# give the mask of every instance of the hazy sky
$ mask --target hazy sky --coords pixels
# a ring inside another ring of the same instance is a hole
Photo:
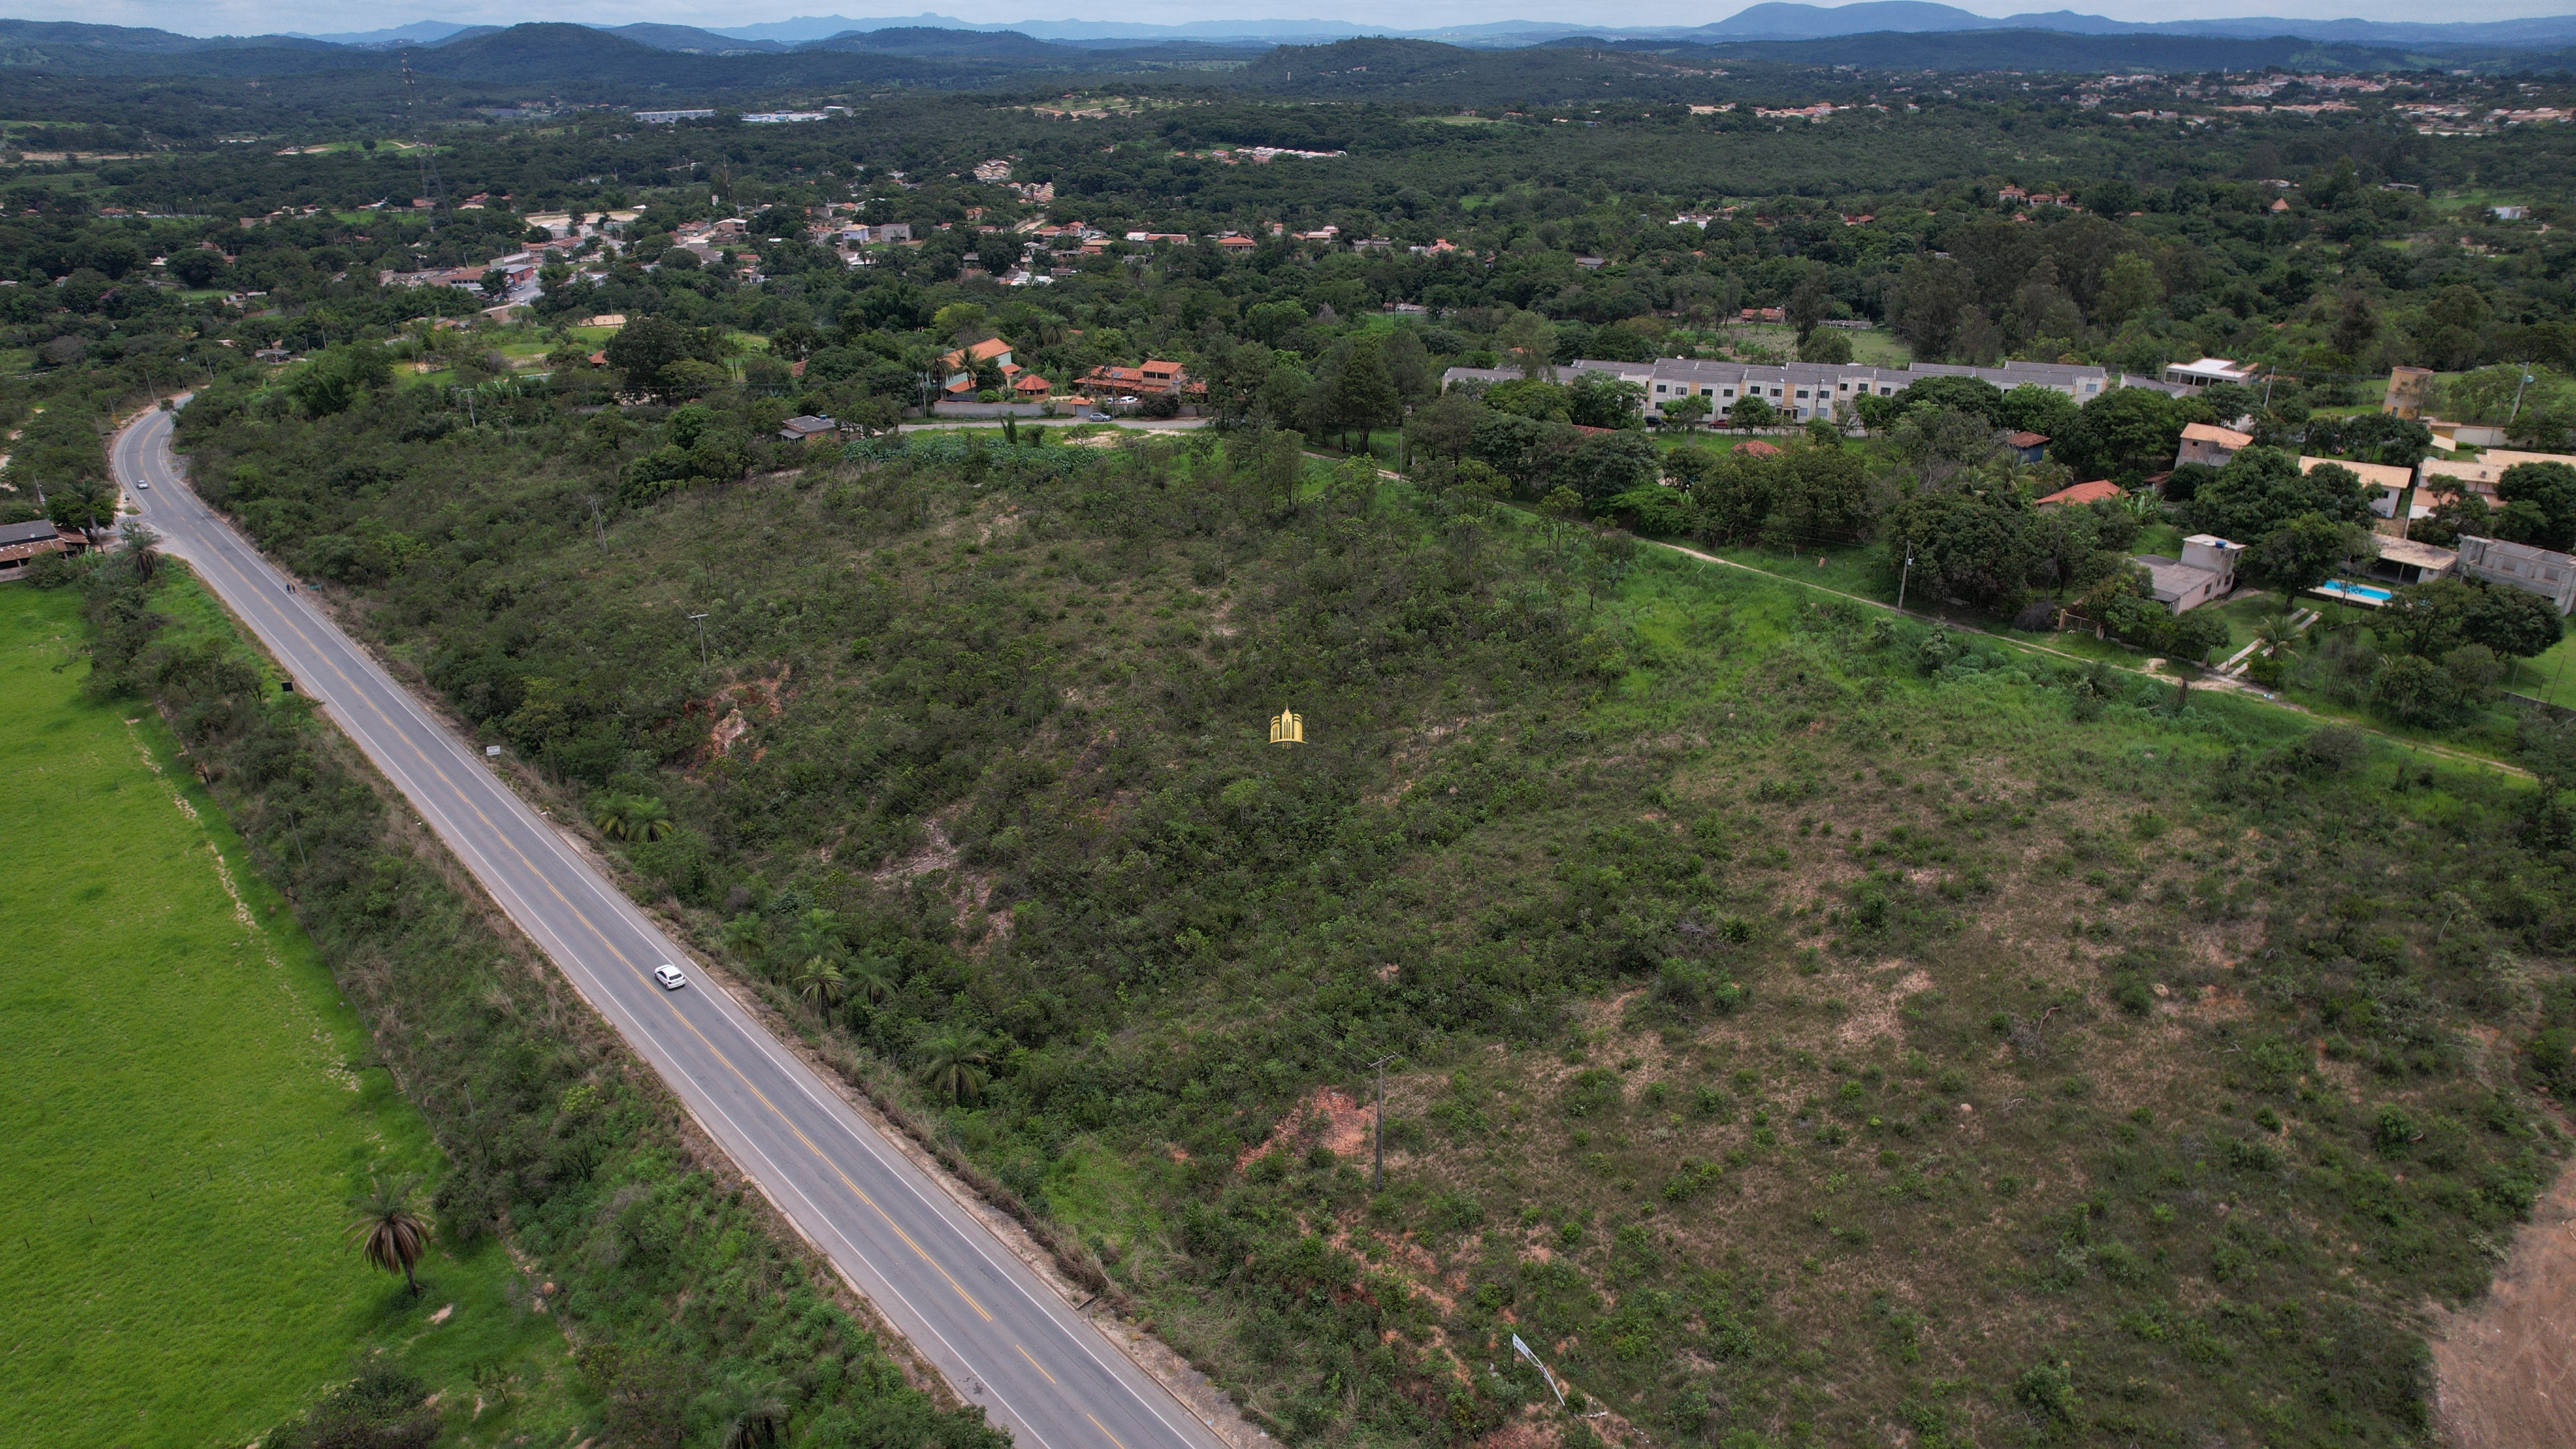
[[[1077,0],[942,5],[935,0],[871,4],[810,0],[783,0],[779,4],[711,3],[707,0],[464,0],[460,3],[334,3],[324,0],[22,0],[6,9],[15,18],[152,26],[189,34],[334,33],[375,30],[429,18],[474,25],[553,20],[614,24],[644,20],[731,27],[788,19],[798,15],[901,16],[933,12],[989,22],[1011,19],[1109,19],[1153,23],[1179,23],[1217,18],[1201,0],[1132,0],[1108,10]],[[1395,14],[1377,0],[1239,0],[1224,18],[1251,16],[1324,19],[1413,30],[1521,19],[1622,26],[1706,24],[1746,8],[1733,0],[1690,11],[1642,10],[1566,0],[1414,0]],[[2507,19],[2567,13],[2569,0],[2493,0],[2467,11],[2387,0],[2135,0],[2033,0],[2029,3],[1950,2],[1989,17],[2059,8],[2137,21],[2261,14],[2309,18],[2356,18],[2428,22]]]

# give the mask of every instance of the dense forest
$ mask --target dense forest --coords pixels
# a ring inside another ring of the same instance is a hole
[[[2473,1302],[2566,1149],[2572,747],[2563,730],[2491,709],[2499,670],[2561,636],[2533,597],[2451,581],[2263,662],[2338,725],[2137,667],[2210,656],[2225,629],[2152,605],[2128,561],[2150,530],[2218,529],[2248,544],[2247,575],[2294,596],[2369,543],[2364,468],[2428,457],[2432,433],[2370,405],[2391,366],[2434,368],[2441,405],[2546,449],[2576,427],[2576,314],[2558,122],[2478,119],[2565,102],[2556,80],[2398,71],[2349,111],[2228,111],[2224,82],[1764,69],[1681,77],[1660,57],[1654,81],[1568,102],[1554,71],[1464,95],[1269,101],[1242,84],[1126,72],[1115,91],[817,92],[829,120],[658,124],[573,105],[400,119],[358,87],[246,104],[195,79],[48,78],[63,124],[10,121],[0,286],[1,514],[107,533],[106,420],[180,387],[194,485],[485,741],[508,749],[707,958],[858,1061],[1027,1211],[1060,1227],[1271,1432],[1295,1444],[1562,1444],[2423,1442],[2431,1414],[2423,1305]],[[263,850],[311,891],[318,935],[384,960],[382,995],[481,990],[496,949],[391,853],[391,935],[365,886],[386,822],[293,722],[246,706],[240,670],[156,647],[147,549],[34,571],[90,590],[106,672],[179,708]],[[691,1290],[704,1240],[679,1234],[654,1283],[697,1310],[646,1330],[662,1299],[602,1303],[696,1384],[743,1387],[820,1342],[833,1362],[781,1411],[800,1443],[970,1442],[972,1426],[906,1395],[842,1320]],[[1934,373],[1813,426],[1649,420],[1636,385],[1560,370],[1577,359],[1846,363],[2024,360],[2142,374],[2208,354],[2250,363],[2263,385],[2066,395]],[[525,1131],[477,1146],[441,1212],[578,1254],[587,1203],[660,1166],[597,1135],[664,1132],[645,1087],[567,1060],[524,1084]],[[999,367],[943,358],[988,340],[1056,384],[1160,359],[1201,385],[1138,408],[1194,416],[1155,437],[1062,416],[946,430],[924,396],[1002,397]],[[2535,464],[2488,527],[2539,544],[2576,544],[2576,471]],[[1763,551],[1916,590],[1946,625],[1729,565]],[[507,1080],[523,1044],[461,1018],[444,1070]],[[2250,442],[2221,468],[2172,467],[2185,425],[2242,422]],[[2065,483],[2172,475],[2145,501],[2039,509]],[[1368,1064],[1387,1062],[1386,1187],[1362,1166]],[[2061,609],[2103,622],[2098,654],[2036,649]],[[1508,1345],[1519,1332],[1582,1394],[1568,1416]],[[316,870],[285,811],[336,811]],[[560,1089],[588,1070],[614,1090],[572,1115]],[[1306,717],[1303,748],[1266,742],[1282,707]],[[2396,104],[2462,107],[2454,135]]]

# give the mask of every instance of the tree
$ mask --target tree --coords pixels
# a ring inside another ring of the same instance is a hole
[[[311,1408],[260,1441],[271,1449],[428,1449],[440,1436],[442,1424],[437,1411],[425,1404],[426,1390],[419,1380],[393,1365],[379,1361],[366,1364],[351,1382],[329,1389]]]
[[[1852,363],[1854,352],[1850,337],[1841,329],[1818,326],[1804,335],[1799,341],[1797,349],[1799,362],[1815,364],[1839,365]]]
[[[2439,547],[2456,547],[2460,535],[2493,536],[2496,528],[2495,510],[2476,494],[2463,490],[2442,496],[2427,515],[2410,525],[2408,535],[2413,540]]]
[[[2214,478],[2201,485],[2186,514],[2200,530],[2249,544],[2299,516],[2314,513],[2336,523],[2362,523],[2369,517],[2368,491],[2351,469],[2324,463],[2302,472],[2295,456],[2272,448],[2250,447],[2236,453]]]
[[[2025,382],[2002,394],[1991,416],[1996,426],[2004,430],[2034,432],[2055,439],[2072,428],[2079,413],[2079,407],[2072,398],[2057,389]]]
[[[1793,288],[1785,310],[1785,317],[1794,335],[1801,339],[1802,359],[1804,342],[1833,308],[1834,299],[1828,283],[1828,273],[1822,267],[1811,267]]]
[[[1889,453],[1913,471],[1916,483],[1925,488],[1945,486],[1964,472],[1994,463],[2001,454],[2001,444],[1989,419],[1945,406],[1908,411],[1889,432]]]
[[[800,962],[791,981],[792,988],[809,1006],[819,1010],[838,1002],[843,991],[845,976],[840,964],[829,955],[817,955]]]
[[[1502,348],[1525,379],[1553,380],[1552,360],[1556,343],[1555,331],[1545,318],[1534,312],[1516,312],[1505,322],[1497,336]]]
[[[2368,536],[2354,526],[2318,512],[2306,512],[2288,519],[2256,538],[2246,549],[2242,564],[2251,575],[2289,595],[2311,589],[2333,575],[2355,551],[2368,549]]]
[[[2523,591],[2460,578],[2441,578],[2397,589],[2376,622],[2384,639],[2410,653],[2438,659],[2467,644],[2480,645],[2499,657],[2528,658],[2541,654],[2562,638],[2563,623],[2550,600]]]
[[[2356,365],[2363,351],[2378,334],[2380,322],[2366,295],[2356,288],[2344,293],[2333,330],[2329,336],[2329,347],[2348,365]]]
[[[1896,394],[1895,400],[1904,412],[1945,409],[1974,415],[1992,427],[2002,425],[2004,391],[1978,378],[1948,374],[1938,374],[1913,382]]]
[[[412,1295],[419,1291],[413,1268],[424,1254],[432,1228],[427,1220],[412,1210],[411,1202],[418,1185],[418,1178],[409,1178],[388,1189],[381,1179],[371,1179],[370,1191],[355,1203],[350,1235],[367,1262],[387,1272],[401,1272]]]
[[[168,256],[165,269],[190,289],[208,288],[227,266],[223,254],[211,248],[200,248],[175,251]]]
[[[1490,409],[1539,421],[1570,421],[1571,403],[1567,388],[1550,381],[1522,379],[1496,384],[1486,389],[1481,396],[1482,403]]]
[[[391,358],[381,348],[368,343],[329,348],[308,359],[287,382],[287,391],[310,416],[317,418],[338,414],[353,406],[363,392],[382,388],[391,376]]]
[[[2495,519],[2496,537],[2561,552],[2576,546],[2576,468],[2561,462],[2526,462],[2507,468],[2497,481],[2497,496],[2506,503]]]
[[[1578,426],[1617,429],[1635,428],[1642,425],[1642,411],[1646,395],[1644,385],[1595,372],[1585,372],[1576,377],[1565,389],[1569,421]]]
[[[1308,322],[1309,312],[1302,302],[1291,299],[1279,299],[1255,304],[1244,312],[1242,329],[1245,335],[1270,346],[1278,346]]]
[[[2202,419],[2202,411],[2193,401],[2175,398],[2151,387],[2116,388],[2082,405],[2071,424],[2052,436],[2052,453],[2080,478],[2108,478],[2132,488],[2148,473],[2164,471],[2173,464],[2183,426]]]
[[[983,305],[969,301],[960,301],[941,306],[932,319],[932,330],[945,334],[962,347],[981,340],[988,335],[988,311]]]
[[[1427,403],[1414,409],[1405,420],[1405,432],[1409,451],[1446,458],[1453,466],[1463,461],[1472,444],[1476,429],[1488,410],[1474,399],[1456,391],[1444,391]]]
[[[2107,333],[2114,331],[2125,321],[2158,305],[2163,300],[2163,287],[2151,262],[2138,252],[2127,252],[2114,259],[2105,272],[2094,298],[2091,320],[2094,326]]]
[[[895,962],[873,952],[862,952],[849,961],[844,970],[844,988],[872,1005],[881,1004],[900,988],[901,978]]]
[[[750,1390],[736,1389],[725,1409],[718,1449],[777,1449],[785,1443],[786,1405],[774,1390]]]
[[[2375,412],[2340,418],[2311,418],[2305,429],[2306,450],[2313,454],[2337,454],[2362,461],[2412,468],[2432,451],[2433,441],[2429,427],[2418,421]]]
[[[124,544],[121,555],[140,582],[149,584],[157,572],[162,557],[158,548],[161,537],[147,525],[134,521],[128,524],[124,532]]]
[[[1765,399],[1747,396],[1735,403],[1728,416],[1730,425],[1750,431],[1776,426],[1779,420],[1778,413]]]
[[[1964,313],[1974,308],[1978,293],[1975,277],[1963,266],[1951,259],[1919,256],[1908,262],[1887,294],[1887,313],[1890,329],[1924,359],[1938,359],[1948,355],[1958,340]]]
[[[676,1449],[685,1442],[691,1403],[699,1391],[702,1374],[694,1364],[666,1353],[654,1353],[620,1368],[608,1392],[606,1423],[614,1443],[648,1449],[655,1445]]]
[[[1708,397],[1694,393],[1666,401],[1659,410],[1662,421],[1668,425],[1677,426],[1687,433],[1712,411],[1712,403]]]
[[[2039,555],[2028,538],[2029,511],[2016,496],[1998,498],[1963,490],[1912,493],[1898,501],[1883,518],[1880,532],[1893,574],[1911,550],[1913,587],[1930,600],[1959,598],[1996,613],[2010,614],[2024,598]]]
[[[1586,506],[1598,512],[1609,498],[1636,488],[1656,485],[1660,473],[1661,456],[1653,442],[1634,432],[1616,432],[1605,435],[1583,435],[1552,472],[1555,480],[1579,494]]]
[[[613,793],[601,797],[593,806],[593,822],[605,837],[639,843],[649,843],[667,838],[676,828],[667,806],[656,797],[642,797]]]
[[[630,322],[605,344],[603,351],[608,362],[623,374],[630,389],[664,397],[682,383],[664,376],[671,365],[690,360],[709,363],[720,361],[722,352],[710,332],[688,328],[663,317],[643,317]]]
[[[1664,474],[1684,490],[1692,490],[1709,477],[1715,465],[1716,455],[1696,443],[1685,443],[1666,452],[1662,460]]]
[[[1329,386],[1326,406],[1331,426],[1342,435],[1345,451],[1359,451],[1350,447],[1349,436],[1354,429],[1361,435],[1361,449],[1367,446],[1367,434],[1375,428],[1397,422],[1402,416],[1402,401],[1387,370],[1378,338],[1364,335],[1349,344],[1340,359]]]
[[[2383,660],[2372,680],[2373,703],[2401,722],[2426,728],[2443,728],[2459,723],[2470,713],[2470,701],[2459,680],[2439,662],[2412,654],[2397,654]]]
[[[950,1026],[931,1038],[921,1049],[920,1077],[936,1094],[961,1105],[979,1095],[986,1078],[986,1070],[991,1060],[991,1048],[981,1035]]]

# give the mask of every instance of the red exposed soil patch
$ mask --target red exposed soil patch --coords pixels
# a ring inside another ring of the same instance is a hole
[[[2544,1445],[2576,1445],[2576,1258],[2576,1170],[2566,1171],[2536,1205],[2531,1222],[2519,1231],[2510,1256],[2484,1300],[2465,1314],[2437,1314],[2439,1326],[2431,1344],[2437,1373],[2436,1418],[2441,1441],[2452,1449],[2524,1449]]]
[[[1238,1171],[1275,1148],[1302,1149],[1320,1143],[1344,1159],[1361,1154],[1368,1145],[1374,1118],[1372,1110],[1338,1089],[1319,1089],[1283,1118],[1268,1139],[1237,1154]]]
[[[688,714],[706,713],[716,719],[708,737],[708,758],[724,756],[752,729],[745,712],[746,708],[763,711],[772,719],[782,714],[789,671],[783,667],[777,676],[728,685],[703,703],[692,701],[685,707]]]

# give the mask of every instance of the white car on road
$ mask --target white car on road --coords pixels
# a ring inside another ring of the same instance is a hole
[[[666,990],[677,990],[687,985],[687,977],[676,967],[668,963],[664,963],[654,968],[653,977]]]

